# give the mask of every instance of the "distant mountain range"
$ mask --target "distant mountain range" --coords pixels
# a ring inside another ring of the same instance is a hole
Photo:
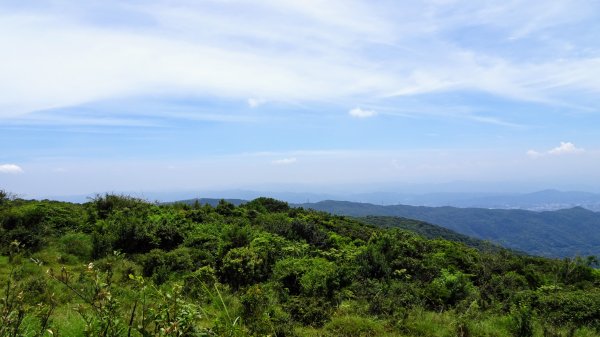
[[[398,205],[386,206],[363,203],[340,201],[323,201],[315,203],[308,203],[296,205],[303,207],[338,214],[359,217],[374,216],[393,216],[414,219],[438,225],[468,236],[497,243],[505,247],[536,255],[554,257],[566,257],[594,255],[600,256],[600,213],[579,207],[554,211],[546,211],[540,212],[524,210],[444,207],[433,207]]]
[[[307,203],[328,200],[341,200],[354,202],[369,203],[379,205],[399,205],[426,206],[434,207],[447,206],[466,208],[522,209],[527,210],[546,211],[578,207],[582,207],[595,211],[600,211],[600,194],[586,192],[572,191],[544,190],[531,193],[436,193],[417,194],[398,192],[379,192],[348,194],[340,193],[331,194],[284,192],[267,192],[236,190],[230,191],[212,192],[205,196],[214,196],[234,200],[251,200],[263,196],[270,197],[292,203]]]
[[[531,193],[496,194],[492,193],[442,193],[410,194],[390,192],[381,192],[357,194],[345,199],[333,198],[329,200],[343,200],[385,205],[395,205],[400,204],[405,205],[439,207],[446,206],[469,208],[520,209],[542,211],[554,210],[577,207],[583,207],[595,211],[600,211],[600,194],[586,192],[572,191],[544,190]]]
[[[197,202],[201,205],[205,205],[207,204],[216,207],[222,199],[236,206],[238,206],[244,203],[248,202],[248,200],[238,199],[228,199],[206,198],[197,198],[195,199],[190,199],[178,201],[175,203],[183,203],[189,205],[193,205]]]
[[[452,192],[418,193],[408,192],[404,189],[399,188],[394,191],[386,191],[362,193],[346,193],[342,192],[318,193],[236,190],[201,192],[196,191],[178,192],[123,192],[123,194],[130,195],[148,200],[158,200],[164,202],[176,200],[191,200],[198,195],[216,200],[223,198],[233,200],[250,200],[260,197],[269,197],[292,203],[307,203],[328,200],[340,200],[381,205],[405,205],[437,207],[441,206],[507,209],[520,209],[542,211],[554,210],[577,207],[582,207],[595,211],[600,211],[600,194],[587,192],[571,191],[545,190],[529,193],[508,193]],[[79,196],[48,197],[52,199],[74,202],[87,202],[91,195],[77,195]]]
[[[413,199],[409,202],[399,202],[399,204],[407,204],[425,206],[442,206],[467,207],[485,208],[506,209],[516,209],[537,210],[541,211],[548,210],[554,210],[577,207],[582,207],[596,211],[600,211],[600,194],[574,191],[566,192],[554,190],[544,190],[539,192],[520,194],[476,195],[463,194],[465,195],[450,194],[426,195]]]

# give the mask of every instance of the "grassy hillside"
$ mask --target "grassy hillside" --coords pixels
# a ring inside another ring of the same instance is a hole
[[[439,239],[429,239],[406,230],[383,228],[365,224],[355,219],[295,208],[277,200],[261,198],[239,206],[223,201],[214,206],[177,204],[159,205],[124,196],[106,195],[82,205],[55,202],[0,199],[0,336],[462,336],[597,336],[600,331],[600,274],[589,266],[596,261],[579,259],[556,260],[517,255],[505,250],[495,251],[476,250],[462,243]]]
[[[600,256],[600,214],[580,207],[555,211],[539,212],[520,210],[486,209],[478,208],[432,207],[398,205],[389,206],[337,201],[324,201],[318,203],[301,205],[304,207],[337,214],[361,217],[370,215],[402,217],[419,220],[442,226],[465,235],[484,240],[488,240],[509,248],[526,252],[530,254],[551,257]]]

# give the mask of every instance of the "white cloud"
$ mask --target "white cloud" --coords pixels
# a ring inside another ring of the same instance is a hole
[[[349,110],[348,114],[353,117],[360,118],[366,118],[373,117],[377,115],[377,112],[373,110],[365,110],[359,107],[356,107],[356,108]]]
[[[272,161],[272,164],[277,165],[289,165],[293,164],[297,162],[297,158],[295,157],[291,157],[287,158],[284,158]]]
[[[13,164],[1,164],[0,167],[0,173],[11,174],[17,174],[22,173],[24,172],[22,168],[20,166]]]
[[[577,153],[581,153],[585,151],[584,149],[578,148],[572,143],[570,142],[561,142],[559,146],[548,151],[548,154],[555,155],[570,154]]]
[[[532,158],[536,158],[548,155],[557,156],[555,155],[576,154],[585,152],[585,150],[581,148],[576,147],[574,143],[568,142],[560,142],[560,145],[554,148],[544,152],[534,151],[536,150],[530,150],[525,153]]]

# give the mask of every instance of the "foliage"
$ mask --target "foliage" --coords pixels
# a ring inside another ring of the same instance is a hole
[[[460,236],[434,236],[418,231],[364,225],[358,220],[290,206],[274,199],[262,198],[237,206],[224,200],[213,205],[183,204],[157,205],[126,196],[102,195],[83,205],[3,197],[0,206],[0,336],[299,336],[542,336],[590,336],[600,332],[600,276],[593,258],[577,258],[557,260],[528,256],[490,246],[477,246]]]
[[[261,213],[267,213],[286,212],[290,209],[289,205],[285,202],[270,198],[261,197],[253,200],[245,204],[244,207],[248,209],[252,209],[257,211]]]
[[[600,293],[599,289],[587,290],[557,291],[557,289],[547,289],[540,291],[536,304],[541,317],[546,324],[551,326],[560,327],[564,326],[573,327],[587,326],[596,329],[600,332]]]
[[[61,251],[66,254],[70,254],[75,256],[79,258],[79,260],[83,262],[90,261],[92,257],[92,240],[90,235],[84,233],[78,232],[70,232],[63,235],[60,239]]]
[[[300,205],[307,208],[343,215],[359,217],[378,216],[407,218],[441,226],[459,234],[459,240],[471,245],[468,239],[464,240],[464,235],[478,239],[498,243],[508,248],[534,255],[553,257],[571,257],[577,254],[599,256],[600,252],[600,218],[596,212],[579,207],[543,212],[514,209],[461,208],[453,207],[434,207],[399,205],[386,206],[342,201],[324,201],[316,203]],[[453,235],[442,229],[434,229],[432,224],[422,229],[438,237],[454,240]],[[406,221],[401,219],[391,219],[392,227],[396,220],[401,228]],[[416,230],[410,224],[405,229]],[[420,232],[421,228],[417,225],[416,231]],[[430,234],[421,232],[426,237]]]
[[[527,305],[520,304],[514,307],[511,311],[511,331],[515,337],[533,337],[534,333],[533,320],[533,312],[531,308]]]
[[[342,317],[336,317],[326,324],[324,328],[330,336],[347,337],[367,337],[381,335],[384,330],[381,323],[369,318],[357,316],[346,316]]]
[[[427,288],[427,297],[432,305],[438,308],[451,307],[456,305],[461,301],[471,298],[476,295],[476,289],[471,282],[469,275],[463,273],[459,271],[452,272],[446,269],[441,269],[441,275],[432,281]]]

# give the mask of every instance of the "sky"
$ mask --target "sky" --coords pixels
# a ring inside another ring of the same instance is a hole
[[[120,191],[195,191],[243,188],[325,190],[335,185],[363,191],[394,186],[475,182],[493,191],[509,185],[530,189],[554,188],[600,191],[600,4],[597,0],[507,1],[262,0],[165,1],[157,0],[21,1],[0,0],[0,188],[29,198]]]

